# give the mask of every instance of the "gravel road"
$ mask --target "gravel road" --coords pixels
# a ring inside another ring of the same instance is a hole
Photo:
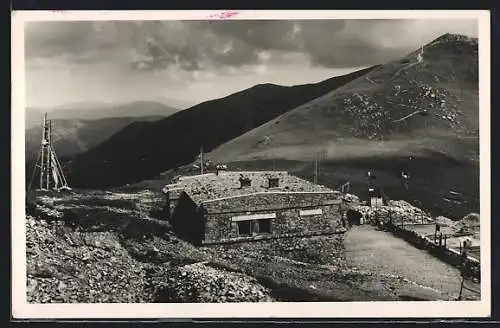
[[[378,273],[383,273],[403,276],[408,279],[422,285],[428,286],[441,291],[450,295],[458,295],[461,281],[459,270],[454,267],[443,262],[423,250],[418,249],[405,241],[392,235],[391,233],[377,230],[375,227],[368,225],[354,226],[346,233],[345,239],[346,255],[349,264],[360,269]]]

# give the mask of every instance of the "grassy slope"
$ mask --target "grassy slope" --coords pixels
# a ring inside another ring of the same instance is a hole
[[[344,76],[332,78],[319,83],[289,87],[267,84],[259,85],[223,98],[206,102],[177,113],[165,119],[151,123],[135,123],[122,130],[103,143],[83,154],[71,158],[70,179],[74,186],[100,188],[131,183],[154,177],[161,172],[193,161],[198,153],[201,145],[208,151],[248,131],[301,104],[305,103],[334,89],[369,71],[367,69]]]
[[[273,160],[282,160],[283,166],[300,175],[311,177],[313,170],[312,163],[316,153],[320,153],[322,173],[321,182],[333,187],[350,180],[356,192],[363,195],[366,188],[365,174],[368,169],[376,169],[379,176],[377,183],[384,188],[389,197],[420,201],[435,213],[460,216],[470,211],[478,211],[478,131],[477,42],[447,34],[424,47],[423,63],[407,67],[416,60],[417,52],[410,54],[404,59],[381,66],[340,88],[284,114],[257,128],[219,147],[206,157],[216,161],[239,162],[240,168],[253,167],[271,168]],[[409,170],[413,177],[410,190],[406,192],[400,185],[399,174],[401,169]],[[426,117],[414,116],[399,124],[390,123],[420,109],[428,109],[431,114]],[[464,193],[461,205],[444,199],[450,189]]]

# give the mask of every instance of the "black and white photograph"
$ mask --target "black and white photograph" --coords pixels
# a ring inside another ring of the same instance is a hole
[[[109,316],[196,317],[313,316],[425,316],[476,317],[490,314],[489,109],[489,12],[480,11],[313,11],[251,11],[223,10],[144,13],[17,12],[13,16],[13,169],[13,299],[20,316],[78,317]]]

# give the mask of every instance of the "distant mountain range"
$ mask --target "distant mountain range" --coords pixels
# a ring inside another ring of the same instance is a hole
[[[202,146],[206,152],[296,107],[339,87],[372,70],[373,67],[346,75],[332,78],[318,83],[288,87],[271,84],[261,84],[223,98],[205,102],[176,113],[164,119],[154,122],[134,122],[107,140],[86,152],[64,160],[69,170],[69,179],[74,186],[84,187],[101,188],[135,182],[151,178],[168,169],[191,162],[196,158]]]
[[[50,119],[69,119],[92,120],[106,118],[129,117],[150,117],[154,116],[165,117],[170,115],[180,110],[179,108],[172,107],[159,102],[149,101],[133,101],[135,102],[123,103],[87,102],[81,102],[64,105],[53,108],[26,108],[26,127],[28,128],[40,123],[43,118],[44,113],[48,113]]]
[[[53,145],[58,156],[69,156],[86,151],[104,141],[132,122],[141,121],[153,121],[166,117],[179,110],[161,103],[148,101],[138,101],[130,103],[114,104],[99,102],[82,102],[69,104],[52,108],[39,109],[27,108],[26,113],[26,132],[25,136],[26,150],[26,160],[30,169],[38,154],[41,140],[43,117],[46,111],[49,118],[52,122]]]
[[[104,141],[132,122],[139,121],[152,121],[161,119],[163,116],[150,116],[146,117],[119,117],[105,118],[94,120],[68,119],[56,119],[52,120],[52,142],[55,150],[58,156],[67,156],[86,151]],[[43,125],[39,124],[26,130],[26,155],[30,158],[37,156],[40,146]]]

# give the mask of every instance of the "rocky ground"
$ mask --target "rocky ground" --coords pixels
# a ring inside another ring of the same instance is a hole
[[[271,302],[275,300],[270,296],[270,290],[260,285],[255,278],[239,273],[226,271],[210,266],[208,262],[200,262],[173,269],[167,272],[159,277],[161,280],[156,287],[155,294],[155,300],[159,302],[207,302],[211,303],[238,302]]]
[[[210,255],[174,238],[158,237],[137,238],[114,232],[99,232],[77,231],[65,226],[63,221],[47,221],[28,216],[26,221],[27,235],[27,285],[28,301],[37,303],[70,302],[96,303],[105,302],[214,302],[257,301],[272,301],[268,290],[259,284],[251,277],[211,267],[204,260],[211,259]]]
[[[131,257],[121,245],[116,234],[109,232],[81,232],[65,226],[63,221],[47,221],[28,216],[26,221],[27,237],[27,269],[28,301],[37,303],[60,302],[143,302],[151,299],[146,291],[147,283],[143,264]]]
[[[283,301],[359,301],[382,300],[446,300],[451,298],[447,293],[417,284],[403,276],[368,271],[351,265],[345,256],[343,235],[320,236],[305,238],[295,238],[197,248],[177,238],[170,230],[168,223],[155,218],[155,196],[151,194],[101,194],[76,192],[66,195],[46,195],[37,199],[36,206],[29,207],[26,219],[27,239],[27,301],[36,303],[73,302],[256,302]]]

